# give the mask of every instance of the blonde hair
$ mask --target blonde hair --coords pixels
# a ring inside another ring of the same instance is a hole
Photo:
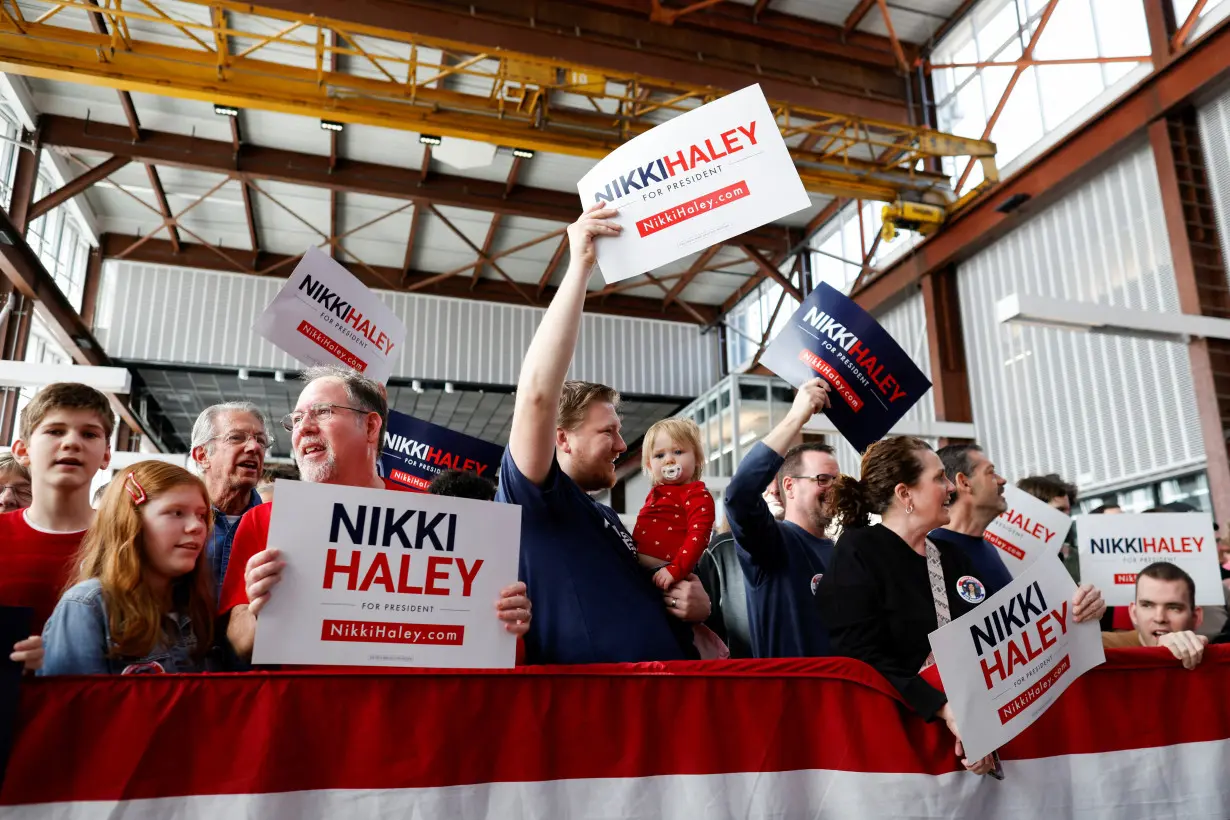
[[[140,507],[174,487],[189,486],[199,490],[207,511],[207,527],[212,528],[213,514],[207,489],[201,479],[180,466],[151,460],[137,463],[117,474],[107,487],[94,521],[84,537],[74,564],[79,569],[67,586],[95,578],[100,580],[107,612],[112,642],[112,656],[140,657],[152,653],[162,637],[163,604],[144,581],[144,570],[149,561],[143,542],[143,522]],[[212,573],[203,549],[193,570],[183,577],[189,594],[183,611],[189,616],[197,640],[196,655],[203,656],[212,645],[215,610]],[[133,494],[146,496],[139,503]]]
[[[698,481],[702,477],[705,459],[700,437],[700,430],[696,422],[689,418],[670,418],[655,422],[644,435],[642,451],[642,467],[647,473],[651,471],[650,467],[655,441],[659,433],[664,433],[675,443],[689,447],[693,452],[695,465],[693,474],[688,481]]]

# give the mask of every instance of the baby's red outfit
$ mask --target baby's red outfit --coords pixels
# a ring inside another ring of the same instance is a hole
[[[639,553],[669,562],[666,567],[675,580],[685,579],[691,574],[708,545],[715,518],[715,508],[713,499],[701,480],[679,485],[660,484],[653,487],[638,515],[633,535]]]

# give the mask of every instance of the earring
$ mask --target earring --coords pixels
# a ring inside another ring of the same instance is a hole
[[[914,511],[914,507],[911,503],[908,507],[907,505],[906,511],[908,515],[912,515]]]

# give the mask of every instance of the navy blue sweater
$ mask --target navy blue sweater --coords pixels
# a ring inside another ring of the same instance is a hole
[[[821,619],[814,601],[814,590],[831,557],[834,543],[828,539],[815,537],[793,523],[776,521],[762,497],[764,490],[775,477],[783,462],[782,457],[759,441],[746,455],[727,488],[724,500],[726,515],[736,542],[738,555],[747,583],[748,608],[753,652],[757,658],[827,656],[831,654],[828,632]]]

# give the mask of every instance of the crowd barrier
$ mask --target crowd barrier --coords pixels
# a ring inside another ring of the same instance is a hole
[[[1230,806],[1230,649],[1214,646],[1199,669],[1185,672],[1164,649],[1108,651],[1108,662],[1076,682],[1038,722],[1003,749],[1004,782],[960,772],[948,731],[908,714],[882,679],[862,663],[841,659],[713,662],[518,669],[506,672],[375,674],[296,673],[39,679],[23,684],[15,741],[0,797],[0,818],[302,818],[316,817],[489,818],[933,818],[1228,818]]]

